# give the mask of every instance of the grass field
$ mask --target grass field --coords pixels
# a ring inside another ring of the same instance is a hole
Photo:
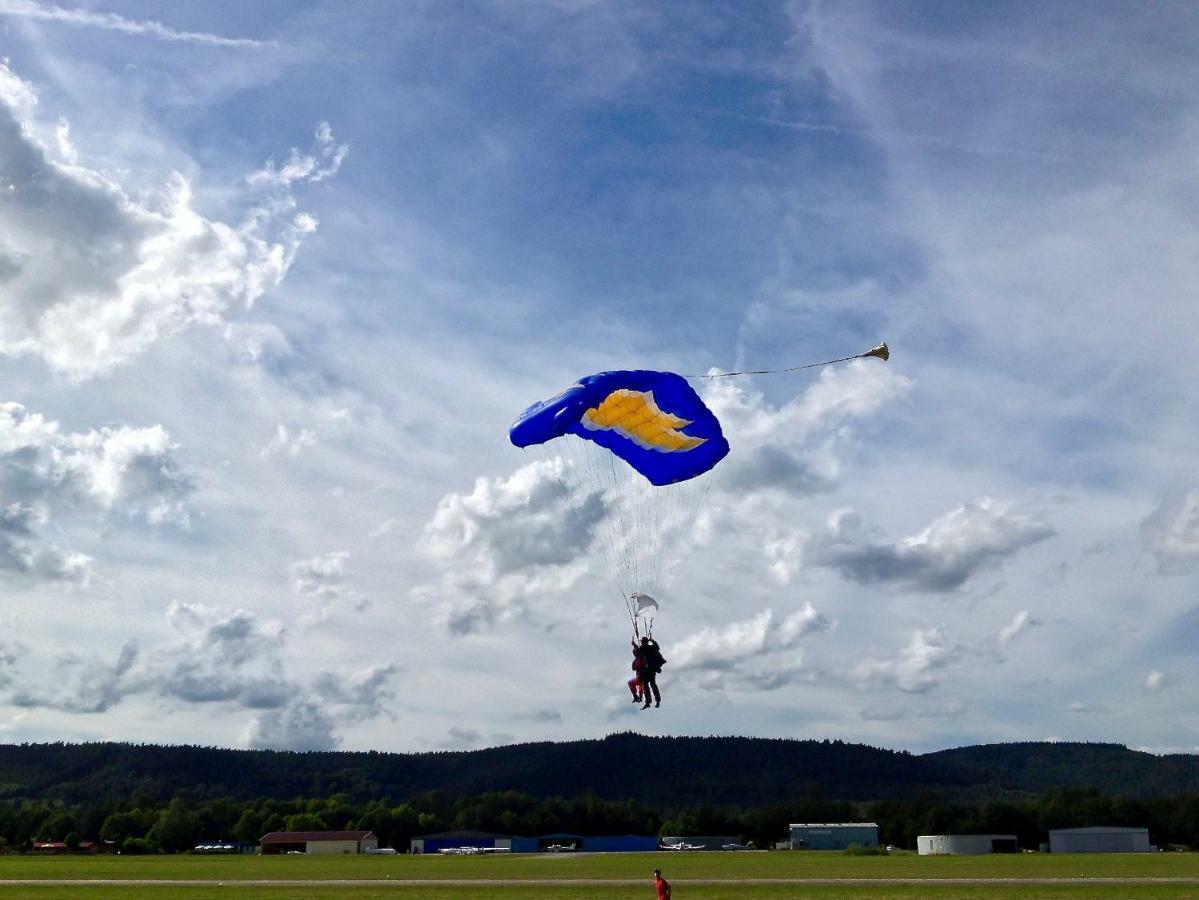
[[[59,898],[155,898],[232,897],[238,900],[353,897],[440,900],[451,898],[566,898],[570,900],[652,898],[649,874],[658,865],[675,885],[676,900],[755,897],[872,898],[1095,898],[1199,898],[1199,854],[1107,855],[1064,855],[1032,854],[971,857],[920,857],[910,854],[881,857],[852,857],[834,853],[669,853],[456,857],[367,856],[197,857],[0,857],[0,897]],[[101,884],[96,881],[154,882]]]

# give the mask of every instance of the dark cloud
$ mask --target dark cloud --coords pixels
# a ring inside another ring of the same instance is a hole
[[[386,712],[388,703],[395,699],[394,679],[401,669],[394,663],[349,676],[337,675],[325,672],[319,675],[313,685],[314,690],[326,704],[337,707],[343,718],[358,720],[370,719]]]
[[[26,708],[50,708],[75,713],[102,713],[119,703],[127,694],[135,690],[127,677],[138,658],[138,645],[132,639],[123,645],[116,660],[111,664],[95,659],[85,659],[71,653],[60,658],[48,686],[36,685],[18,691],[7,701],[15,706]]]
[[[942,593],[957,590],[978,572],[997,567],[1022,549],[1055,535],[1054,528],[1031,517],[1011,512],[1006,505],[985,499],[951,510],[918,534],[894,543],[874,542],[865,532],[859,519],[851,513],[838,514],[826,533],[814,539],[808,557],[813,563],[835,569],[844,577],[859,584],[889,583],[908,590]]]
[[[300,700],[285,708],[265,712],[254,719],[246,733],[245,744],[252,749],[268,749],[298,751],[328,751],[337,749],[342,740],[335,732],[335,722],[316,702]]]
[[[722,465],[718,482],[722,489],[734,492],[748,492],[766,489],[782,490],[801,496],[830,492],[836,488],[836,482],[795,454],[777,446],[765,445],[741,453],[733,454]]]
[[[11,585],[30,586],[41,583],[86,584],[91,570],[91,559],[83,554],[65,552],[54,546],[38,544],[39,536],[32,526],[36,520],[33,509],[15,504],[0,510],[0,573]]]
[[[562,722],[562,715],[558,710],[551,708],[543,708],[526,713],[519,713],[513,717],[518,721],[526,721],[536,723],[552,723],[554,724]]]

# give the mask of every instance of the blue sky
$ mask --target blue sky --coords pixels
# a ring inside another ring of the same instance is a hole
[[[120,739],[289,748],[419,750],[598,736],[613,730],[838,738],[917,750],[999,740],[1107,739],[1157,751],[1199,749],[1193,677],[1199,574],[1197,249],[1195,11],[1181,4],[644,4],[603,2],[71,4],[0,0],[0,642],[0,740]],[[702,385],[733,446],[718,482],[677,520],[676,574],[661,590],[665,706],[637,716],[624,698],[626,623],[599,554],[506,433],[518,411],[592,371],[639,367],[685,372],[781,367],[859,352],[885,338],[893,361]]]

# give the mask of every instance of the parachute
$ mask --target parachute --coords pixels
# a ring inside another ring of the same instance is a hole
[[[583,377],[553,398],[533,404],[518,417],[509,430],[510,441],[551,470],[568,496],[582,533],[588,535],[601,556],[621,596],[636,634],[643,620],[648,634],[659,605],[657,601],[680,554],[674,549],[679,543],[694,544],[685,537],[694,523],[711,482],[712,471],[730,451],[719,422],[687,380],[780,374],[865,358],[889,359],[889,348],[883,343],[859,355],[782,369],[729,372],[688,376],[648,370],[610,371]]]
[[[641,617],[649,627],[658,602],[650,595],[660,593],[674,557],[668,548],[693,516],[695,502],[709,486],[705,477],[730,451],[717,419],[682,375],[666,372],[637,370],[604,372],[584,377],[555,397],[531,405],[510,428],[510,442],[551,467],[596,546],[622,596],[636,632]]]

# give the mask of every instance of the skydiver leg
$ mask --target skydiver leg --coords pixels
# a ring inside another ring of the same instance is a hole
[[[642,690],[644,700],[643,709],[650,708],[650,704],[651,691],[658,700],[660,706],[660,695],[656,683],[656,678],[652,673],[648,676],[642,676],[643,685]]]
[[[656,683],[656,677],[650,683],[655,701],[655,707],[660,707],[661,699],[660,692]],[[648,694],[645,699],[648,706]]]

